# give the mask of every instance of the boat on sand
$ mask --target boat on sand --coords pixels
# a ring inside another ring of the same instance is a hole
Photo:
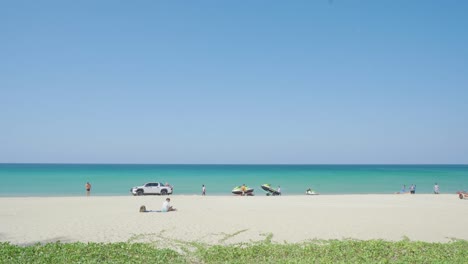
[[[243,191],[242,193],[242,186],[237,186],[232,189],[232,193],[236,195],[242,195]],[[247,195],[252,196],[254,191],[254,189],[250,187],[246,186],[245,185],[245,189],[244,194]]]
[[[266,193],[267,196],[271,195],[273,196],[280,195],[280,193],[278,191],[271,187],[271,184],[265,184],[261,185],[261,188],[268,193]]]

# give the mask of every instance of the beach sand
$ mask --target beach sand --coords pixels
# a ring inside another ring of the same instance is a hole
[[[272,241],[293,243],[315,239],[354,239],[367,240],[371,239],[400,240],[406,238],[412,240],[434,242],[447,242],[454,238],[468,240],[468,200],[459,200],[456,194],[430,195],[426,194],[414,195],[348,195],[286,196],[273,197],[261,196],[246,197],[234,196],[190,196],[176,195],[170,196],[172,205],[179,211],[166,213],[139,213],[140,206],[145,205],[148,210],[159,210],[166,196],[72,197],[38,197],[0,198],[0,241],[8,241],[14,244],[25,245],[58,241],[67,242],[117,242],[122,241],[166,243],[177,241],[194,241],[212,244],[226,244],[264,240],[270,236]]]

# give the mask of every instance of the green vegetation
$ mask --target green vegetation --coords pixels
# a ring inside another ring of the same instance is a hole
[[[185,257],[170,249],[155,249],[153,245],[141,243],[136,244],[130,243],[110,243],[106,244],[102,243],[58,243],[39,244],[24,247],[3,243],[0,244],[0,263],[49,263],[53,264],[58,263],[148,263],[186,263]]]
[[[389,242],[378,240],[365,241],[345,240],[333,240],[329,241],[318,241],[300,244],[274,244],[265,242],[242,246],[216,246],[203,248],[197,252],[204,263],[323,263],[465,263],[468,258],[468,241],[457,241],[444,244],[438,243],[411,242],[406,240],[398,242]]]
[[[31,246],[18,246],[7,243],[0,243],[0,263],[253,263],[257,264],[262,263],[465,263],[468,258],[468,241],[459,240],[448,243],[437,243],[415,242],[404,240],[397,242],[390,242],[379,240],[362,241],[352,240],[332,240],[324,241],[320,240],[295,244],[283,244],[271,243],[268,239],[264,241],[244,244],[210,246],[192,242],[186,242],[196,250],[178,250],[157,248],[151,243],[59,243],[38,244]]]

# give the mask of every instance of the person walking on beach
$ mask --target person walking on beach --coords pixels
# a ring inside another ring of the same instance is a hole
[[[202,185],[202,196],[205,196],[206,194],[206,189],[205,185]]]
[[[434,194],[439,194],[439,185],[436,183],[435,182],[434,189]]]
[[[85,185],[86,193],[88,197],[90,194],[91,189],[91,185],[88,181]]]
[[[417,185],[412,184],[410,187],[410,192],[411,194],[415,194],[416,186]]]

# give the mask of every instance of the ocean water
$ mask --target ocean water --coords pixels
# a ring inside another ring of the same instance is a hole
[[[208,195],[230,195],[233,187],[244,184],[254,188],[256,195],[265,195],[264,191],[260,188],[260,184],[269,183],[274,187],[281,186],[283,195],[296,195],[303,194],[308,187],[322,194],[378,194],[393,193],[399,191],[404,183],[408,189],[411,184],[417,184],[416,193],[432,193],[433,187],[436,182],[440,185],[441,193],[454,193],[459,190],[468,190],[468,165],[151,165],[109,164],[0,164],[0,196],[6,197],[23,196],[81,196],[85,194],[85,183],[89,181],[92,185],[92,195],[104,196],[119,195],[130,195],[129,191],[131,187],[154,181],[169,183],[174,186],[174,194],[192,195],[201,193],[202,184],[206,185]]]

